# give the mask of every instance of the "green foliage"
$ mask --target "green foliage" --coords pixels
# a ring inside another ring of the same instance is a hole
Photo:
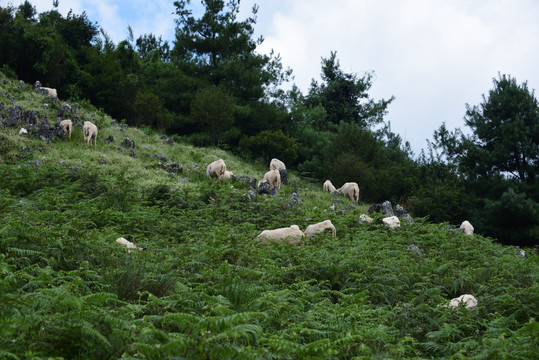
[[[269,163],[270,160],[275,157],[280,159],[285,163],[292,164],[297,157],[297,151],[298,147],[296,139],[295,139],[284,134],[282,130],[272,131],[266,130],[268,131],[263,131],[254,136],[243,138],[240,142],[240,146],[251,151],[253,155],[260,156],[264,161]]]
[[[376,102],[372,99],[368,99],[368,91],[372,85],[372,80],[373,74],[369,73],[358,79],[356,74],[347,74],[342,71],[335,52],[331,52],[330,57],[326,59],[322,58],[322,77],[323,83],[319,85],[314,80],[305,101],[311,108],[318,106],[322,106],[326,112],[325,124],[322,124],[323,128],[317,127],[318,130],[331,130],[341,122],[357,124],[361,129],[368,129],[374,125],[383,122],[383,117],[389,104],[393,101],[393,98]]]
[[[234,122],[234,101],[226,92],[216,87],[210,87],[198,91],[191,105],[191,117],[199,123],[200,127],[210,135],[213,141],[213,145],[219,146],[219,142],[222,134],[232,126]]]
[[[470,173],[487,176],[501,172],[507,172],[520,181],[526,183],[537,182],[539,155],[539,106],[533,90],[529,90],[526,82],[519,86],[515,79],[505,75],[499,75],[499,79],[494,79],[494,89],[490,90],[487,98],[483,95],[483,102],[478,106],[467,106],[466,117],[466,125],[472,129],[474,135],[465,139],[462,144],[464,151],[462,163]]]

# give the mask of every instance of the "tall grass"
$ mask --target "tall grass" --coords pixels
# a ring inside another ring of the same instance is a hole
[[[359,223],[359,215],[366,212],[368,204],[355,207],[347,200],[322,192],[320,184],[310,183],[292,174],[290,185],[284,185],[277,196],[259,196],[253,201],[247,198],[248,184],[230,179],[223,185],[205,178],[205,165],[220,157],[235,174],[261,178],[268,166],[250,163],[220,149],[192,147],[176,137],[173,145],[152,132],[114,126],[111,118],[84,103],[78,116],[96,119],[100,127],[97,148],[84,145],[79,128],[74,130],[72,141],[45,143],[31,135],[18,135],[17,129],[0,129],[0,358],[17,359],[43,358],[98,359],[123,358],[152,359],[276,359],[497,358],[534,359],[538,353],[539,257],[534,249],[526,249],[527,258],[520,256],[516,250],[479,235],[467,236],[421,218],[393,232],[382,226],[379,216],[370,224]],[[301,227],[330,218],[337,229],[337,239],[326,233],[297,246],[279,243],[261,244],[254,239],[263,230],[296,224]],[[6,91],[16,97],[16,105],[54,111],[40,106],[44,98],[4,77],[0,81],[0,101],[12,103],[5,95]],[[451,299],[464,293],[474,294],[480,305],[474,309],[441,307]],[[114,240],[122,235],[147,250],[129,252]],[[135,141],[136,158],[119,144],[127,137]],[[287,205],[291,192],[297,192],[303,203],[293,207]],[[181,172],[171,173],[165,162],[182,164]],[[103,140],[114,135],[112,144]],[[24,145],[32,151],[21,152]],[[409,249],[413,243],[420,251]]]

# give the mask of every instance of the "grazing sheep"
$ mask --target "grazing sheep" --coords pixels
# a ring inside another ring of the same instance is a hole
[[[71,139],[72,125],[72,120],[66,119],[67,120],[63,120],[60,122],[60,126],[62,127],[64,132],[64,136],[66,136],[66,134],[69,134],[69,139]]]
[[[312,238],[313,235],[324,232],[326,230],[330,229],[332,232],[333,237],[336,237],[336,229],[332,223],[331,220],[326,220],[324,221],[319,223],[313,224],[308,226],[305,231],[304,234],[310,238]]]
[[[57,90],[53,88],[43,87],[39,87],[40,92],[45,93],[52,96],[57,97]]]
[[[469,235],[473,235],[474,231],[474,228],[469,221],[465,220],[467,221],[463,221],[460,227],[461,230],[464,234]]]
[[[276,187],[280,190],[281,179],[279,170],[275,169],[269,171],[265,173],[263,179],[258,182],[258,187],[260,187],[261,183],[264,182],[268,182],[270,185],[270,187]]]
[[[233,172],[229,171],[225,171],[224,175],[222,176],[226,179],[229,179],[233,177]]]
[[[285,164],[281,161],[275,158],[273,158],[270,163],[270,170],[277,170],[282,169],[286,170],[286,168]]]
[[[387,217],[382,220],[385,225],[390,229],[393,230],[397,228],[400,228],[400,222],[399,218],[395,216],[390,216],[392,217]]]
[[[330,180],[326,180],[323,185],[323,190],[328,192],[331,193],[337,190]]]
[[[464,294],[456,298],[453,298],[448,305],[443,305],[443,307],[458,307],[461,303],[465,305],[467,309],[469,309],[477,306],[478,302],[476,298],[472,295],[468,294]]]
[[[146,248],[137,247],[135,244],[122,237],[116,239],[116,242],[125,246],[129,249],[137,249],[140,251],[142,251],[146,249]],[[132,250],[128,250],[128,253],[132,252],[130,251]]]
[[[85,121],[83,125],[83,132],[84,140],[87,145],[91,144],[92,137],[94,140],[94,145],[96,145],[98,130],[97,126],[91,122],[89,121]]]
[[[360,217],[360,223],[369,223],[374,221],[375,220],[371,217],[365,214],[361,214]]]
[[[357,183],[353,182],[347,182],[340,188],[336,190],[339,193],[344,195],[349,198],[356,204],[358,204],[359,200],[359,187]]]
[[[263,242],[271,241],[275,241],[279,242],[282,240],[294,245],[299,245],[301,240],[304,236],[304,234],[297,225],[292,225],[289,227],[270,230],[264,230],[258,235],[257,240]]]
[[[207,167],[206,175],[211,178],[216,178],[224,183],[225,176],[226,170],[226,165],[223,159],[219,159],[209,164]]]

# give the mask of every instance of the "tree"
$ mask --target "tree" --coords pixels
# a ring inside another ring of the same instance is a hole
[[[462,164],[467,172],[473,172],[487,177],[500,172],[509,174],[517,181],[530,184],[536,181],[539,173],[539,106],[533,90],[529,90],[526,82],[519,86],[512,76],[499,75],[498,79],[494,79],[494,88],[490,91],[487,99],[483,94],[483,102],[478,106],[466,105],[466,112],[465,123],[472,129],[473,133],[470,137],[463,137],[462,146],[463,155]]]
[[[234,122],[234,101],[228,94],[221,89],[216,87],[209,87],[198,92],[191,106],[191,115],[210,136],[212,138],[213,144],[218,146],[222,133],[230,128]]]
[[[237,16],[239,12],[239,0],[227,0],[226,5],[224,0],[201,0],[205,10],[201,18],[195,18],[188,6],[191,0],[180,0],[174,2],[178,18],[172,59],[185,73],[205,80],[210,85],[225,87],[240,103],[245,102],[256,101],[264,96],[265,89],[271,85],[283,81],[290,72],[282,73],[278,57],[257,54],[254,49],[263,42],[263,37],[253,40],[254,27],[258,9],[255,5],[252,10],[253,16],[243,21],[238,21]]]
[[[313,108],[320,104],[326,111],[325,123],[317,125],[319,130],[337,128],[331,125],[337,125],[341,122],[352,123],[356,123],[363,129],[367,129],[373,125],[381,123],[389,105],[394,100],[393,96],[388,100],[381,100],[377,102],[369,98],[368,91],[372,85],[373,73],[366,73],[364,77],[358,78],[357,74],[348,74],[343,72],[340,67],[336,52],[331,52],[330,57],[326,59],[322,58],[322,76],[323,83],[319,85],[317,82],[313,80],[306,101],[306,105]]]

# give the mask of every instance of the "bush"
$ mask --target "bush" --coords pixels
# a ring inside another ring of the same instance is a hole
[[[278,158],[286,164],[292,163],[296,160],[298,147],[297,140],[284,134],[281,130],[273,131],[265,130],[252,137],[244,137],[240,142],[240,146],[251,151],[252,153],[262,157],[265,162],[269,162],[273,158]]]

